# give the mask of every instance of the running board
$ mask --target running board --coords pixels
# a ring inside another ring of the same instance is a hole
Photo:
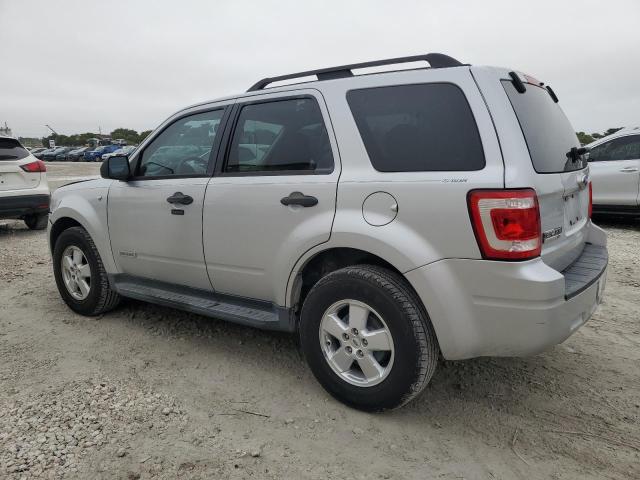
[[[295,323],[290,309],[278,306],[268,302],[221,294],[215,292],[170,284],[158,281],[124,275],[112,275],[109,279],[115,290],[122,296],[155,304],[178,309],[231,322],[267,330],[288,331],[295,331]]]

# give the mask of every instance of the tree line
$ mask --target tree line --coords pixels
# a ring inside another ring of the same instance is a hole
[[[584,145],[588,144],[598,139],[602,138],[606,136],[611,135],[622,129],[622,127],[615,128],[611,128],[607,129],[604,133],[594,133],[588,134],[584,132],[575,132],[581,144]]]
[[[41,139],[43,146],[49,146],[49,140],[54,140],[57,146],[79,146],[86,145],[91,138],[103,138],[107,136],[113,140],[122,139],[126,141],[128,145],[137,145],[149,135],[153,130],[146,130],[139,133],[133,129],[121,128],[117,128],[108,135],[97,134],[92,132],[70,135],[52,134]]]

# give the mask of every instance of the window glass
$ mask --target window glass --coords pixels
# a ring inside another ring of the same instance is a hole
[[[527,83],[525,93],[517,92],[512,81],[503,80],[502,85],[508,96],[518,120],[526,142],[534,169],[539,173],[556,173],[579,170],[586,167],[586,160],[582,157],[576,160],[567,157],[567,153],[574,147],[579,148],[580,144],[572,126],[559,105],[555,103],[546,89]]]
[[[468,171],[484,169],[485,161],[481,141],[475,120],[463,92],[455,85],[443,83],[434,83],[373,88],[349,91],[347,99],[372,165],[376,170],[384,172],[424,171]]]
[[[595,161],[626,160],[640,159],[640,136],[636,135],[628,136],[617,138],[592,148],[589,153],[589,161]]]
[[[137,172],[137,176],[199,175],[206,175],[215,138],[224,110],[221,109],[192,115],[179,119],[167,128],[146,147],[142,153]]]
[[[29,152],[24,148],[21,145],[17,140],[10,138],[0,138],[0,161],[5,160],[17,160],[25,158],[29,155]]]
[[[226,172],[292,172],[301,171],[323,173],[330,173],[333,168],[333,157],[327,132],[321,112],[315,98],[300,98],[246,105],[242,107],[233,136],[225,169]]]

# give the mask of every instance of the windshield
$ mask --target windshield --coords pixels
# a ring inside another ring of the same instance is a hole
[[[17,160],[25,158],[30,154],[25,148],[23,148],[17,140],[9,138],[0,138],[0,161],[5,160]]]
[[[554,102],[549,93],[545,88],[530,84],[526,84],[526,91],[522,93],[517,92],[512,81],[503,79],[502,83],[518,119],[522,131],[526,141],[534,168],[539,173],[559,173],[577,170],[587,167],[587,162],[585,157],[570,154],[572,148],[580,148],[580,144],[571,124],[558,104]]]

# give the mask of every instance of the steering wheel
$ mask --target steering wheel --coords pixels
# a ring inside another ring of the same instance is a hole
[[[207,173],[206,172],[208,164],[208,158],[204,159],[198,156],[192,156],[182,159],[180,163],[176,168],[176,174],[180,175],[201,174]]]

